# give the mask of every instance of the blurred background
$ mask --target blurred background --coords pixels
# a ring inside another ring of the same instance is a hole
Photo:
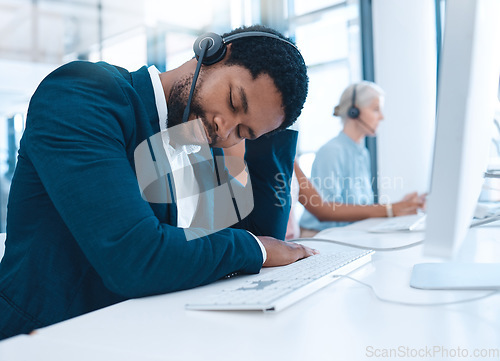
[[[386,91],[385,119],[377,137],[367,140],[373,163],[374,187],[378,196],[398,197],[412,190],[423,192],[427,190],[433,140],[437,67],[446,0],[142,0],[0,0],[0,231],[5,231],[6,204],[10,182],[15,166],[19,141],[23,132],[29,100],[41,80],[56,67],[73,60],[106,61],[134,71],[144,65],[155,65],[161,72],[174,68],[193,57],[192,44],[198,35],[207,31],[222,33],[242,25],[262,24],[275,28],[294,40],[302,52],[308,68],[310,80],[309,96],[297,126],[300,135],[298,153],[307,175],[317,149],[341,130],[340,120],[331,114],[345,86],[363,79],[375,81]],[[497,145],[491,156],[494,164],[500,148],[497,127],[491,143]]]

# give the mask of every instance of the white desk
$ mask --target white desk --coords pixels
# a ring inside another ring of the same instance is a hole
[[[500,350],[500,294],[476,302],[434,307],[412,307],[386,303],[377,300],[368,288],[347,279],[339,280],[300,302],[278,313],[242,312],[186,311],[183,304],[199,295],[226,286],[228,282],[242,282],[236,278],[192,290],[128,301],[39,330],[34,336],[20,336],[0,342],[0,360],[130,360],[315,360],[374,360],[386,350],[393,349],[406,353],[389,359],[426,359],[416,356],[415,352],[435,351],[435,347],[445,348],[448,353],[469,351],[467,359],[478,360],[482,358],[470,356],[475,349],[496,350],[497,356],[483,359],[499,359]],[[421,246],[401,251],[376,253],[371,263],[354,272],[351,276],[371,284],[380,296],[393,300],[420,303],[450,301],[468,298],[485,292],[421,291],[408,287],[412,264],[425,260],[420,256]],[[471,251],[477,246],[476,259],[500,259],[500,228],[484,227],[473,230],[465,254],[472,255]],[[341,232],[360,230],[378,220],[369,220],[350,226]],[[319,242],[311,245],[326,252],[330,244]],[[458,359],[437,354],[427,360]],[[408,239],[416,235],[400,234],[401,243],[408,243]]]

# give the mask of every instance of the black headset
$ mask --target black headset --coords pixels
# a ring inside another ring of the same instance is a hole
[[[260,31],[248,31],[231,35],[224,38],[220,35],[212,32],[204,33],[196,39],[193,45],[195,56],[198,62],[193,77],[193,81],[187,103],[183,116],[182,122],[187,122],[189,115],[191,102],[199,72],[202,64],[207,65],[212,65],[223,59],[227,51],[227,44],[237,39],[248,37],[264,37],[276,39],[290,45],[301,55],[297,47],[289,41],[271,33]]]
[[[353,89],[352,102],[352,103],[347,112],[348,117],[357,120],[367,129],[374,135],[376,133],[376,129],[373,128],[368,124],[360,118],[360,109],[355,105],[356,99],[356,89],[357,85],[354,85]]]
[[[353,119],[357,119],[359,117],[360,113],[360,112],[359,108],[355,105],[356,97],[356,85],[354,85],[353,90],[352,100],[352,104],[351,105],[347,111],[347,115],[351,118]]]
[[[227,44],[228,44],[237,39],[248,37],[264,37],[273,38],[288,44],[298,51],[297,47],[289,41],[271,33],[260,31],[249,31],[231,35],[224,38],[221,35],[211,32],[203,34],[197,38],[193,46],[193,49],[197,60],[200,60],[200,58],[203,53],[202,51],[204,46],[208,46],[201,61],[205,65],[211,65],[223,59],[227,51]]]

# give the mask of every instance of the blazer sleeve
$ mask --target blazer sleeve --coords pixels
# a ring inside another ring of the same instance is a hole
[[[298,135],[297,131],[287,129],[270,135],[265,135],[255,140],[246,141],[245,161],[248,168],[253,193],[254,207],[250,214],[235,226],[249,231],[256,235],[269,236],[284,240],[291,206],[290,187]]]
[[[27,127],[23,140],[23,146],[55,208],[74,238],[83,252],[110,290],[126,297],[138,297],[185,289],[212,282],[232,272],[258,273],[262,265],[262,252],[252,236],[243,230],[228,229],[187,242],[183,229],[159,221],[149,205],[141,196],[130,155],[135,145],[141,141],[137,122],[149,122],[141,114],[147,113],[141,108],[140,98],[121,76],[92,63],[76,62],[59,68],[41,83],[30,104]]]

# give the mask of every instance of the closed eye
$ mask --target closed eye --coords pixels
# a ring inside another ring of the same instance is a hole
[[[233,112],[237,110],[236,109],[233,102],[232,93],[232,89],[230,86],[229,91],[229,105]]]
[[[252,128],[245,126],[244,125],[242,129],[242,125],[238,125],[236,132],[237,136],[241,139],[246,139],[253,140],[257,138],[255,133]],[[246,134],[242,134],[242,130],[243,128],[243,133],[247,133]]]

